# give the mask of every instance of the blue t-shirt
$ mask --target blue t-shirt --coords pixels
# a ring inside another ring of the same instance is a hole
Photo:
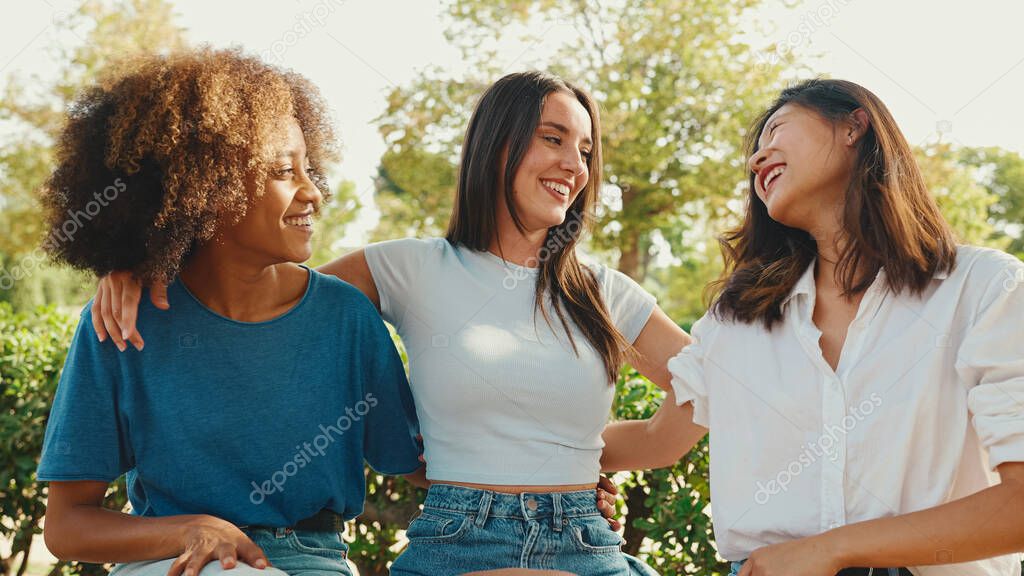
[[[240,322],[218,315],[199,302],[178,279],[167,288],[172,312],[158,310],[143,297],[137,323],[147,342],[144,351],[119,352],[111,342],[99,343],[92,330],[90,307],[85,307],[66,361],[47,426],[38,478],[43,481],[114,480],[125,473],[134,514],[146,516],[209,514],[240,525],[288,526],[326,507],[350,519],[362,512],[365,493],[363,459],[381,474],[407,474],[419,468],[416,413],[403,367],[386,327],[370,301],[352,285],[311,270],[304,298],[286,314],[266,322]]]

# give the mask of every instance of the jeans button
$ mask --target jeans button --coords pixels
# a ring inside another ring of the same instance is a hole
[[[536,500],[532,498],[529,498],[526,503],[528,508],[532,511],[536,511],[538,507],[538,504]]]

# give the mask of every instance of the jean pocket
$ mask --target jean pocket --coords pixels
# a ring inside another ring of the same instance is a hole
[[[409,541],[449,542],[457,540],[464,536],[472,524],[472,516],[461,513],[430,509],[426,510],[413,520],[407,529],[406,536]]]
[[[583,551],[591,553],[620,553],[623,542],[622,537],[610,527],[605,519],[601,516],[587,516],[570,519],[568,524],[573,538],[574,544]]]
[[[348,547],[341,538],[340,532],[316,532],[296,530],[289,535],[289,541],[296,550],[305,554],[310,554],[343,561],[347,558]]]

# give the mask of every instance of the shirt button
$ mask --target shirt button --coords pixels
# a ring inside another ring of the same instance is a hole
[[[536,500],[532,498],[529,498],[526,503],[528,508],[532,511],[536,511],[538,507],[538,504]]]

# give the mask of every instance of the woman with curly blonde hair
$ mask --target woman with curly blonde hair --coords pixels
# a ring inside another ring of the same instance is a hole
[[[146,352],[131,350],[122,355],[91,335],[94,311],[86,306],[67,358],[49,420],[38,477],[50,483],[44,535],[49,550],[62,559],[115,564],[119,576],[210,573],[225,569],[315,574],[349,574],[346,543],[338,535],[344,522],[361,512],[365,493],[363,461],[385,474],[414,474],[420,469],[415,412],[402,364],[375,307],[353,286],[300,265],[310,257],[314,215],[328,193],[323,169],[337,154],[324,102],[309,81],[233,51],[203,49],[160,57],[143,57],[80,96],[59,139],[57,165],[43,196],[51,231],[45,246],[61,261],[100,274],[122,268],[147,282],[165,282],[177,305],[174,316],[157,319],[155,305],[138,309],[138,324],[152,327]],[[126,473],[132,514],[102,508],[108,484]]]

